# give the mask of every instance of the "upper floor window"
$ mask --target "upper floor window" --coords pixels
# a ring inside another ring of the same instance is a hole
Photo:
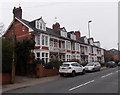
[[[54,47],[58,47],[58,40],[54,39]]]
[[[75,43],[72,43],[71,47],[72,45],[72,50],[75,50]]]
[[[36,21],[36,28],[39,29],[39,21]]]
[[[71,42],[70,41],[66,41],[66,48],[67,50],[71,50]]]
[[[76,43],[76,51],[79,51],[80,49],[79,43]]]
[[[62,41],[62,48],[65,49],[65,41]]]
[[[22,32],[26,31],[25,30],[25,26],[23,24],[22,26]]]
[[[54,47],[54,40],[52,39],[50,39],[50,47]]]
[[[67,37],[67,32],[61,31],[61,36],[66,37]]]
[[[42,23],[40,23],[40,29],[42,29]]]
[[[48,36],[42,35],[42,45],[44,46],[48,46]]]
[[[46,31],[46,24],[42,19],[42,18],[38,20],[36,20],[36,28],[41,30]]]
[[[36,45],[40,45],[40,35],[37,35],[36,38]]]

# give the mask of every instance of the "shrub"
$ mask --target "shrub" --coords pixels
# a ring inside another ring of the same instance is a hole
[[[44,65],[45,64],[44,60],[38,59],[40,60],[34,60],[34,64],[40,64]]]
[[[62,61],[59,61],[58,58],[52,58],[49,63],[48,63],[44,65],[45,67],[45,69],[51,69],[55,68],[59,69],[59,68],[62,63]]]

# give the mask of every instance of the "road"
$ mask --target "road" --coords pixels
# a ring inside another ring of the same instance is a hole
[[[80,75],[73,77],[61,77],[59,76],[60,78],[56,80],[49,82],[39,84],[29,87],[18,89],[7,92],[8,93],[118,93],[118,77],[119,77],[118,75],[120,71],[119,69],[118,71],[118,67],[114,68],[107,68],[100,70],[102,71],[87,73],[84,75]]]

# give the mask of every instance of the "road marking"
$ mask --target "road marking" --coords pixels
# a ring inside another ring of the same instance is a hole
[[[114,73],[110,73],[101,77],[102,78],[106,77]]]
[[[118,72],[120,71],[120,70],[117,70],[119,71],[115,71]]]
[[[87,82],[83,84],[77,86],[70,89],[68,90],[71,91],[80,87],[86,85],[95,81],[96,80],[92,80],[92,81]]]

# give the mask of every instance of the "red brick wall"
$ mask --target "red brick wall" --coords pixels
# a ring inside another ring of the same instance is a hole
[[[42,66],[44,65],[37,64],[36,70],[37,68],[36,72],[37,70],[36,75],[37,77],[41,77],[48,76],[55,75],[59,73],[58,70],[59,69],[46,69]]]
[[[113,59],[116,60],[120,60],[120,55],[113,55]]]
[[[0,83],[5,84],[6,84],[10,83],[10,74],[8,73],[1,73],[0,76]]]
[[[14,30],[16,37],[18,40],[28,38],[32,38],[33,36],[29,34],[29,30],[28,27],[25,26],[24,28],[24,31],[22,31],[22,26],[24,26],[23,24],[16,20],[15,21],[15,26]],[[8,30],[5,35],[5,37],[10,38],[12,37],[12,28],[13,24]]]

